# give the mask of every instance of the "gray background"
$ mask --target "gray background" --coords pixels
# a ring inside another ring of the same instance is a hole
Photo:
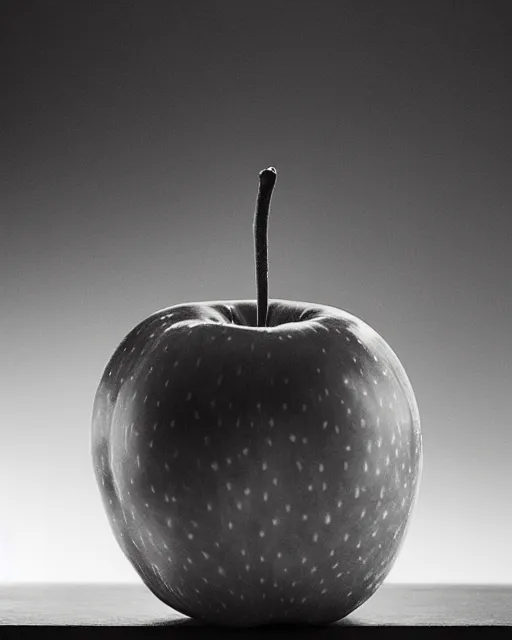
[[[511,203],[511,22],[506,1],[306,1],[68,2],[3,2],[0,45],[4,69],[0,106],[1,314],[0,580],[138,580],[110,533],[92,474],[89,452],[89,428],[93,397],[105,364],[121,339],[138,321],[158,309],[185,301],[255,297],[252,221],[258,171],[273,164],[279,171],[269,226],[270,296],[336,305],[363,318],[387,340],[400,357],[416,390],[424,432],[425,467],[419,500],[405,546],[389,579],[396,582],[510,582],[512,574],[511,445]]]

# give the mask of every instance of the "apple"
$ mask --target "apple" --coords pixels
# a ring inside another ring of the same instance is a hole
[[[181,613],[207,623],[245,628],[271,624],[329,624],[346,616],[369,598],[386,578],[401,548],[417,496],[422,466],[422,441],[418,408],[412,386],[397,355],[377,332],[356,316],[332,306],[268,298],[267,220],[276,171],[272,167],[261,172],[254,223],[258,300],[188,302],[159,310],[138,324],[119,345],[103,373],[94,401],[91,446],[95,475],[110,524],[118,544],[147,587],[162,601]]]

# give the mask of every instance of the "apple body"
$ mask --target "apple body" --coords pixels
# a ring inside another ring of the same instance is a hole
[[[373,594],[389,572],[401,547],[417,495],[422,466],[422,441],[418,408],[410,381],[396,354],[374,329],[350,313],[326,305],[270,299],[266,327],[258,327],[256,301],[249,300],[184,303],[158,311],[136,326],[118,347],[105,370],[95,397],[92,425],[92,453],[95,475],[116,541],[149,589],[173,609],[206,623],[246,627],[274,624],[327,624],[345,617]]]

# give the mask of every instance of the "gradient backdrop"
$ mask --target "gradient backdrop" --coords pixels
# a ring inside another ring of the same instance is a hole
[[[331,304],[361,317],[381,333],[401,358],[415,389],[422,417],[425,463],[421,490],[409,534],[389,582],[512,582],[511,274],[512,194],[512,52],[510,3],[494,1],[238,0],[169,2],[165,1],[3,1],[0,44],[4,70],[0,108],[1,308],[0,581],[139,581],[111,534],[92,472],[88,443],[92,402],[103,369],[119,341],[141,319],[160,308],[185,301],[255,297],[252,221],[259,170],[273,164],[279,171],[269,227],[270,296]]]

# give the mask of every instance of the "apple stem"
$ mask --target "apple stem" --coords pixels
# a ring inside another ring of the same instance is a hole
[[[276,181],[277,173],[275,167],[269,167],[259,173],[259,187],[253,225],[255,248],[256,282],[257,290],[257,327],[266,327],[268,306],[268,240],[267,233],[270,202],[273,189]]]

